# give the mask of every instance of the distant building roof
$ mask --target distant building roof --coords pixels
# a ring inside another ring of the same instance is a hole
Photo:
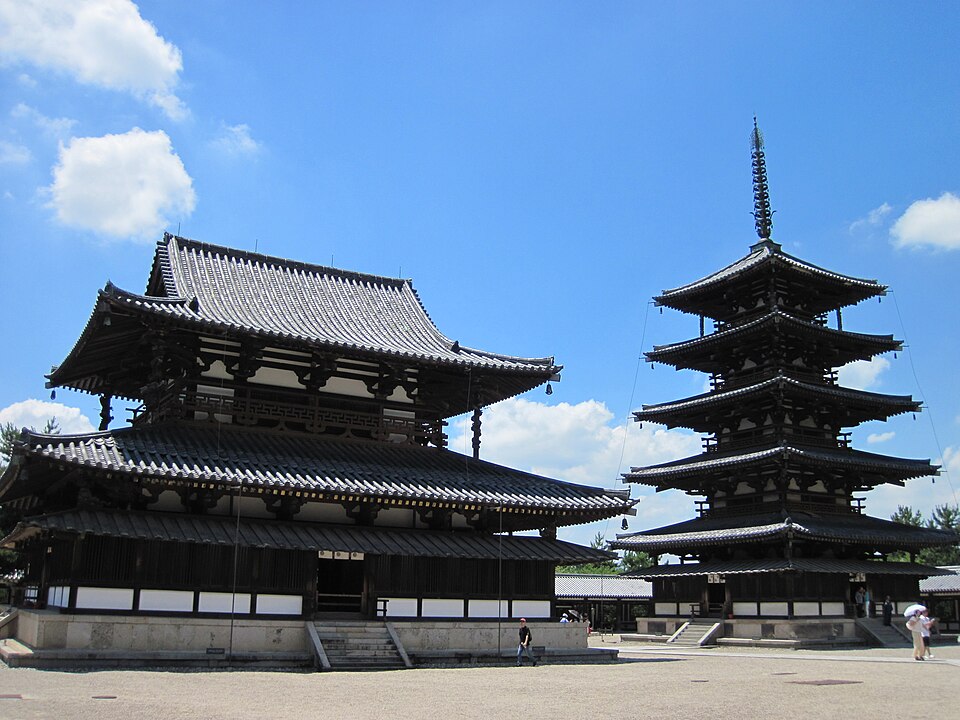
[[[652,598],[652,583],[638,577],[629,577],[614,575],[557,574],[555,578],[555,591],[558,599],[630,599],[645,600]]]
[[[146,295],[139,295],[108,284],[99,294],[98,304],[79,341],[65,360],[49,376],[51,386],[65,385],[89,392],[100,392],[103,359],[92,365],[83,355],[103,346],[133,341],[105,321],[111,310],[132,314],[145,322],[152,321],[218,337],[250,338],[302,350],[315,350],[347,355],[372,355],[461,371],[476,370],[523,379],[498,400],[542,384],[561,370],[552,357],[526,358],[504,355],[467,347],[441,333],[426,312],[410,280],[389,278],[294,261],[203,243],[167,234],[158,244]]]
[[[572,523],[615,516],[632,508],[627,491],[610,491],[568,483],[482,461],[448,450],[387,443],[321,439],[315,436],[266,432],[226,426],[219,428],[171,423],[79,435],[48,435],[24,430],[14,450],[14,461],[0,481],[0,497],[9,496],[18,463],[43,459],[63,466],[142,480],[202,482],[215,486],[257,488],[273,491],[298,491],[342,498],[410,500],[523,510],[550,510]]]
[[[730,468],[754,467],[775,464],[802,467],[820,466],[837,475],[857,473],[863,485],[872,485],[937,474],[939,469],[927,460],[898,458],[850,449],[807,446],[797,443],[770,446],[765,448],[743,452],[709,452],[657,465],[632,469],[623,476],[625,481],[655,486],[668,484],[672,487],[684,489],[697,489],[701,483],[715,475],[728,477]],[[683,482],[689,477],[690,483]]]
[[[865,298],[884,293],[887,288],[875,281],[840,274],[820,267],[784,252],[780,244],[768,240],[759,242],[750,247],[750,253],[727,266],[707,276],[682,286],[664,291],[655,300],[660,304],[686,311],[696,306],[696,298],[705,296],[711,293],[722,293],[724,285],[733,281],[753,277],[758,273],[775,268],[781,272],[796,276],[798,281],[819,286],[819,292],[814,294],[814,311],[820,311],[834,307],[836,303],[853,304]]]
[[[2,543],[10,544],[42,531],[184,543],[250,547],[425,557],[524,560],[556,562],[584,562],[606,560],[612,555],[608,552],[553,539],[519,536],[499,536],[468,531],[453,532],[417,530],[369,526],[332,525],[247,519],[238,522],[234,517],[152,512],[142,513],[99,510],[74,510],[66,512],[24,519]]]
[[[924,595],[960,595],[960,566],[943,566],[939,569],[946,571],[946,574],[927,578],[920,581],[920,592]]]
[[[960,540],[956,534],[945,531],[907,525],[855,513],[817,515],[807,512],[796,511],[787,519],[780,512],[749,515],[709,515],[653,530],[617,536],[614,547],[663,553],[675,549],[732,544],[786,536],[815,540],[838,541],[848,544],[911,546],[927,546],[937,544],[952,544]]]
[[[938,568],[914,563],[902,562],[887,562],[862,560],[824,559],[796,559],[790,560],[773,558],[750,560],[713,561],[701,563],[675,564],[661,565],[639,571],[634,576],[650,579],[712,575],[757,574],[763,573],[801,571],[813,573],[836,574],[850,574],[861,573],[879,575],[902,575],[926,577],[946,574],[948,572]]]

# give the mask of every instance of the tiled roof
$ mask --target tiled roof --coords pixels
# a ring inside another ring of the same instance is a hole
[[[555,592],[558,599],[648,599],[652,597],[652,585],[649,581],[634,577],[628,577],[612,575],[557,574],[555,578]]]
[[[938,568],[914,563],[902,562],[888,562],[860,560],[813,559],[762,559],[758,560],[726,561],[714,561],[702,563],[660,565],[640,571],[634,576],[649,579],[701,576],[711,574],[727,575],[768,573],[772,572],[799,571],[814,573],[839,574],[863,573],[877,575],[903,575],[924,577],[940,575],[948,572]]]
[[[448,532],[399,529],[370,526],[330,525],[243,519],[238,524],[235,518],[171,513],[140,513],[94,510],[75,510],[62,513],[24,519],[2,543],[9,546],[40,531],[149,540],[233,546],[235,540],[240,546],[289,550],[303,550],[431,557],[525,560],[560,562],[600,561],[609,559],[611,553],[562,541],[535,537],[490,535],[469,531]]]
[[[160,298],[132,294],[114,290],[110,294],[116,301],[208,328],[238,330],[266,337],[332,348],[369,351],[451,365],[525,371],[555,372],[553,358],[519,358],[468,348],[441,334],[428,315],[410,280],[389,278],[299,262],[197,242],[168,234],[158,245],[149,292],[163,292]]]
[[[650,361],[673,362],[686,359],[692,352],[742,342],[745,337],[758,332],[768,333],[770,324],[779,327],[779,332],[785,333],[789,330],[803,337],[819,337],[827,339],[839,349],[864,346],[871,355],[900,349],[902,344],[890,335],[868,334],[839,330],[805,321],[785,312],[776,309],[754,320],[699,337],[676,343],[658,346],[645,354]],[[839,365],[850,361],[838,356],[832,364]],[[863,352],[857,351],[854,356],[859,357]]]
[[[848,286],[858,287],[871,294],[881,294],[886,288],[875,281],[847,276],[827,270],[783,252],[782,247],[776,243],[771,241],[758,243],[751,247],[751,252],[733,263],[703,278],[676,288],[663,291],[658,300],[665,301],[677,296],[695,293],[754,269],[766,263],[775,263],[811,275]]]
[[[857,470],[874,473],[892,479],[904,479],[938,474],[938,466],[931,465],[929,460],[904,459],[849,449],[813,447],[783,444],[749,452],[735,453],[723,453],[709,452],[658,465],[634,468],[623,476],[625,482],[657,485],[679,479],[705,475],[734,467],[755,466],[774,462],[803,466],[820,465],[846,471]]]
[[[78,435],[45,435],[29,431],[22,433],[8,477],[17,475],[12,469],[22,456],[28,460],[40,458],[66,466],[147,479],[198,482],[279,491],[301,491],[331,495],[426,501],[559,512],[596,514],[598,519],[624,513],[632,506],[626,492],[602,490],[546,478],[478,460],[448,450],[384,443],[322,439],[309,435],[260,431],[224,426],[217,428],[173,423]],[[0,498],[9,491],[0,484]]]
[[[948,574],[927,578],[920,581],[920,592],[924,595],[928,594],[933,595],[939,594],[960,595],[960,567],[956,566],[947,566],[940,569],[947,571]]]
[[[840,541],[847,544],[884,545],[899,547],[926,546],[960,543],[960,536],[945,531],[907,525],[859,514],[815,514],[799,511],[784,519],[783,513],[767,513],[756,515],[711,515],[648,531],[619,535],[612,546],[623,549],[652,550],[663,552],[673,549],[727,545],[789,535],[815,540]]]
[[[698,425],[708,421],[703,419],[703,410],[735,404],[740,405],[746,398],[769,392],[775,388],[788,392],[835,402],[848,411],[857,406],[869,406],[882,409],[885,417],[907,412],[919,410],[920,404],[909,396],[899,396],[876,393],[824,384],[812,384],[781,375],[748,386],[727,391],[706,393],[681,400],[653,405],[644,405],[642,410],[634,413],[635,417],[641,421],[691,414],[691,418],[680,424],[690,423]],[[878,419],[871,412],[870,419]]]

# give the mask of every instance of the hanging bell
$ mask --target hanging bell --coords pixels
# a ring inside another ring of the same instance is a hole
[[[547,383],[545,391],[546,395],[552,395],[553,391],[552,387],[550,383]]]
[[[54,388],[52,391],[51,389],[50,398],[51,400],[55,400],[56,398],[56,391]]]
[[[621,529],[625,531],[629,529],[628,522],[626,518],[627,517],[624,517],[621,524]]]

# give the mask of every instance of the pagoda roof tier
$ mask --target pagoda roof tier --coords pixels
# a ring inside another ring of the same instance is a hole
[[[167,234],[158,244],[147,294],[139,295],[108,284],[99,294],[94,311],[78,342],[63,362],[49,374],[49,387],[66,386],[82,391],[138,398],[143,377],[117,386],[117,359],[142,344],[145,328],[179,329],[194,334],[237,341],[250,340],[291,350],[425,366],[465,378],[472,372],[474,383],[482,375],[485,403],[496,402],[547,382],[561,370],[552,357],[527,358],[498,354],[465,346],[441,333],[428,315],[410,280],[383,277],[293,261],[194,241]],[[468,396],[456,386],[450,396]],[[468,410],[459,406],[451,410],[453,415]]]
[[[718,561],[700,563],[660,565],[639,571],[631,576],[651,580],[670,578],[715,575],[763,574],[768,573],[801,572],[827,574],[905,575],[923,578],[948,574],[947,570],[917,563],[848,559],[786,559],[771,558],[767,559]]]
[[[928,460],[904,459],[843,448],[811,447],[784,443],[747,452],[724,453],[709,452],[658,465],[636,468],[623,476],[624,482],[655,486],[658,490],[679,489],[689,492],[701,492],[705,484],[721,486],[769,473],[779,474],[784,471],[813,476],[826,482],[854,483],[854,488],[863,489],[886,483],[901,485],[907,479],[938,474],[938,467],[931,464]]]
[[[314,435],[181,423],[168,423],[78,435],[46,435],[25,429],[17,442],[9,468],[0,479],[0,498],[14,499],[34,492],[43,473],[17,471],[29,465],[54,464],[60,472],[74,469],[115,479],[124,478],[144,484],[199,486],[231,492],[242,486],[243,492],[299,494],[305,500],[375,502],[388,506],[440,507],[475,510],[503,508],[505,513],[557,516],[558,524],[573,524],[633,512],[628,492],[603,490],[547,478],[475,459],[449,450],[378,442],[321,439]]]
[[[153,541],[296,550],[469,559],[504,559],[569,563],[607,561],[615,554],[549,538],[501,536],[471,531],[435,531],[366,526],[335,525],[288,521],[275,521],[228,517],[157,512],[143,513],[102,510],[73,510],[60,513],[23,519],[0,544],[10,548],[16,543],[46,533],[75,534]]]
[[[657,304],[689,313],[725,320],[735,315],[730,298],[741,298],[745,301],[756,292],[757,281],[775,273],[778,281],[787,286],[787,291],[791,296],[804,298],[806,310],[814,315],[845,306],[853,305],[871,297],[885,294],[887,288],[873,280],[850,277],[821,268],[784,252],[779,244],[771,240],[764,240],[751,246],[750,253],[722,269],[696,281],[677,288],[664,291],[654,299]]]
[[[735,410],[742,413],[742,408],[771,402],[778,396],[792,399],[794,405],[810,405],[827,409],[842,427],[852,427],[869,420],[883,420],[902,413],[919,411],[921,404],[909,396],[899,396],[876,393],[826,384],[809,383],[781,375],[734,390],[707,393],[672,402],[643,406],[642,410],[634,413],[636,420],[661,423],[670,427],[685,427],[700,432],[714,432],[716,428],[716,415]]]
[[[818,514],[791,509],[792,510],[745,515],[726,515],[712,514],[653,530],[621,535],[611,545],[616,548],[643,551],[657,554],[708,547],[727,547],[731,545],[785,540],[789,538],[874,547],[888,547],[894,549],[909,549],[960,543],[960,536],[952,532],[902,524],[855,513],[832,514],[828,513]]]
[[[756,343],[771,344],[773,336],[792,343],[797,350],[822,360],[824,367],[839,367],[856,360],[867,359],[885,352],[899,350],[902,344],[891,335],[864,334],[838,330],[806,321],[779,310],[775,310],[759,318],[693,339],[673,344],[657,346],[644,356],[650,361],[711,373],[730,371],[731,359],[743,356]]]

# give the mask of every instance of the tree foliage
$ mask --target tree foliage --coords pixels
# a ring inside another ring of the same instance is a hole
[[[934,506],[930,517],[925,519],[921,513],[908,506],[899,506],[896,512],[891,516],[891,520],[912,526],[951,531],[960,535],[960,506],[945,504]],[[925,548],[917,554],[917,561],[923,564],[936,566],[955,565],[960,565],[960,544]],[[893,555],[893,559],[902,560],[908,559],[908,554],[900,552]]]
[[[618,560],[610,560],[598,563],[588,563],[576,565],[567,565],[557,566],[556,572],[564,574],[608,575],[615,575],[627,573],[631,573],[654,564],[653,558],[646,553],[633,551],[625,551],[622,557]],[[608,549],[608,544],[602,533],[598,532],[591,542],[591,547],[598,549]]]

